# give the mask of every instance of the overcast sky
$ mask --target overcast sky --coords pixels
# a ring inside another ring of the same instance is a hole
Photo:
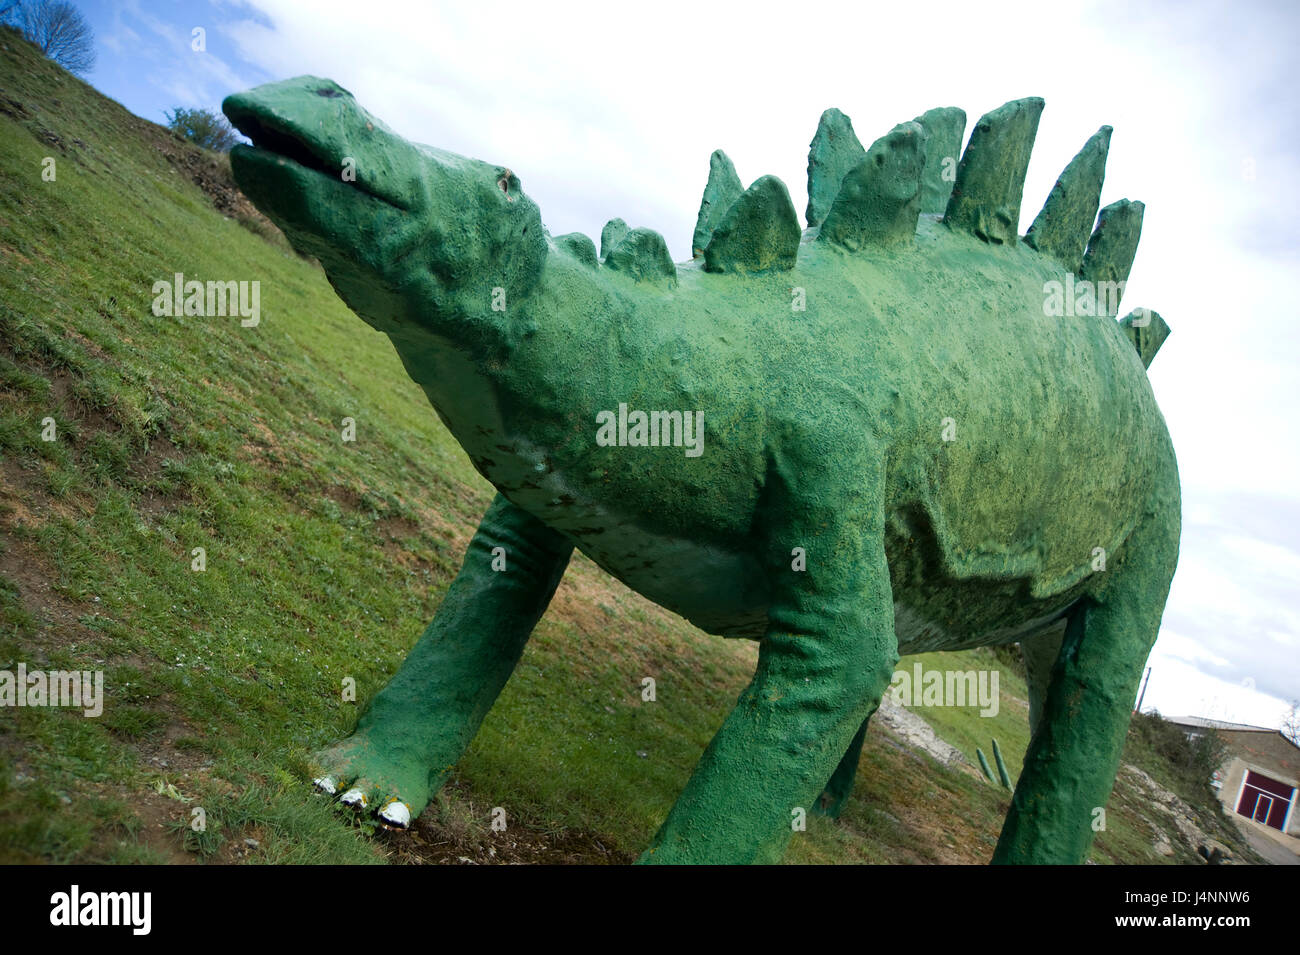
[[[1286,2],[1050,3],[896,3],[888,12],[866,3],[790,5],[478,3],[472,5],[370,0],[81,0],[96,33],[100,60],[89,81],[142,116],[158,121],[173,105],[216,107],[226,94],[258,83],[308,73],[332,78],[351,90],[363,105],[406,137],[513,168],[554,234],[580,230],[597,240],[604,221],[616,216],[663,233],[676,260],[685,260],[712,149],[725,148],[746,184],[767,173],[784,179],[800,212],[805,207],[807,146],[822,110],[834,105],[848,114],[863,145],[932,106],[961,106],[971,127],[979,115],[1011,99],[1034,95],[1047,99],[1025,192],[1020,231],[1025,231],[1062,168],[1100,124],[1114,126],[1102,203],[1128,198],[1146,202],[1143,235],[1123,306],[1156,308],[1174,329],[1150,372],[1179,456],[1184,504],[1182,555],[1158,643],[1145,708],[1277,727],[1287,701],[1300,696],[1300,454],[1297,435],[1300,323],[1289,286],[1297,278],[1300,151],[1294,58],[1300,39],[1300,4]],[[206,51],[191,50],[194,28],[205,30]]]

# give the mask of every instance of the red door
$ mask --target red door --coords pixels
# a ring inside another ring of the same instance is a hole
[[[1281,831],[1295,796],[1295,790],[1291,786],[1253,771],[1248,771],[1236,809],[1237,813]]]

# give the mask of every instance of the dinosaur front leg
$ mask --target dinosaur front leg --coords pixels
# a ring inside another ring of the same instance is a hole
[[[547,607],[567,565],[573,546],[557,534],[498,494],[468,546],[466,556],[435,617],[391,680],[373,699],[353,735],[316,755],[324,772],[316,783],[328,792],[344,791],[343,802],[376,808],[385,821],[403,826],[420,813],[448,776],[512,672],[533,629]]]
[[[843,468],[838,473],[871,489],[806,497],[792,492],[785,478],[766,504],[764,539],[773,596],[755,675],[703,755],[693,775],[640,863],[749,863],[778,861],[792,833],[792,820],[809,810],[888,686],[898,656],[889,576],[883,547],[884,531],[878,487],[861,469]],[[793,570],[788,557],[796,546],[806,550],[806,570]]]

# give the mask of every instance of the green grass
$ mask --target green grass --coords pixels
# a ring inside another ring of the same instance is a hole
[[[434,613],[491,494],[403,370],[388,340],[350,315],[314,264],[294,255],[274,230],[254,215],[223,216],[182,171],[195,163],[220,173],[223,161],[181,143],[47,62],[8,30],[0,35],[0,278],[0,665],[105,671],[105,712],[98,720],[56,709],[0,709],[0,860],[61,862],[378,862],[406,856],[394,838],[372,838],[310,792],[307,753],[351,730],[359,706],[385,682]],[[579,557],[504,693],[456,771],[453,785],[426,817],[447,831],[482,828],[492,806],[546,843],[583,839],[627,859],[647,843],[752,670],[755,648],[708,637],[621,587]],[[865,749],[857,793],[838,824],[813,816],[788,853],[791,862],[985,861],[1010,796],[966,771],[941,767],[874,731]],[[237,318],[160,318],[151,314],[152,284],[180,272],[188,278],[261,282],[261,324],[244,329]],[[1026,744],[1023,680],[1003,670],[1001,712],[989,720],[953,707],[922,712],[968,758],[997,735],[1015,776]],[[998,666],[991,655],[933,654],[926,666]],[[657,702],[641,702],[641,679],[657,680]],[[355,680],[360,705],[342,701],[343,680]],[[355,418],[357,441],[341,441],[342,418]],[[56,159],[54,183],[40,177],[46,156]],[[192,570],[196,547],[205,551],[206,569]],[[207,817],[203,832],[191,826],[195,807]],[[41,440],[51,418],[57,440]]]
[[[931,707],[914,705],[910,708],[926,720],[941,738],[958,749],[973,766],[977,766],[976,748],[983,750],[996,777],[991,740],[997,738],[1013,784],[1019,776],[1024,753],[1029,744],[1028,694],[1023,677],[1004,667],[990,649],[961,652],[941,652],[920,654],[902,659],[897,668],[911,673],[915,664],[920,663],[925,671],[997,671],[999,696],[996,712],[985,717],[976,705]]]

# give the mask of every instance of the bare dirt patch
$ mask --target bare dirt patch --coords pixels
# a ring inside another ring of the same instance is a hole
[[[40,490],[35,476],[11,458],[0,461],[0,526],[6,544],[0,552],[0,575],[16,588],[22,607],[36,622],[36,632],[31,637],[36,649],[46,652],[55,647],[66,647],[95,640],[96,634],[80,622],[80,617],[96,613],[94,602],[76,602],[64,596],[55,587],[58,576],[54,567],[26,537],[26,531],[37,529],[43,522],[38,512],[51,510],[51,502]]]
[[[217,211],[246,225],[253,231],[266,237],[277,237],[287,243],[277,226],[253,205],[234,182],[228,156],[199,148],[162,126],[142,121],[141,130],[149,142],[172,166],[175,170],[199,188]]]
[[[425,812],[408,831],[385,831],[378,837],[392,856],[392,861],[405,864],[456,865],[530,864],[555,865],[619,865],[633,862],[633,856],[607,846],[595,834],[567,829],[554,835],[531,828],[515,820],[508,820],[506,830],[496,832],[479,820],[488,818],[491,807],[476,805],[457,785],[449,784],[442,793],[452,806],[446,814],[447,821],[439,823],[436,811]]]

